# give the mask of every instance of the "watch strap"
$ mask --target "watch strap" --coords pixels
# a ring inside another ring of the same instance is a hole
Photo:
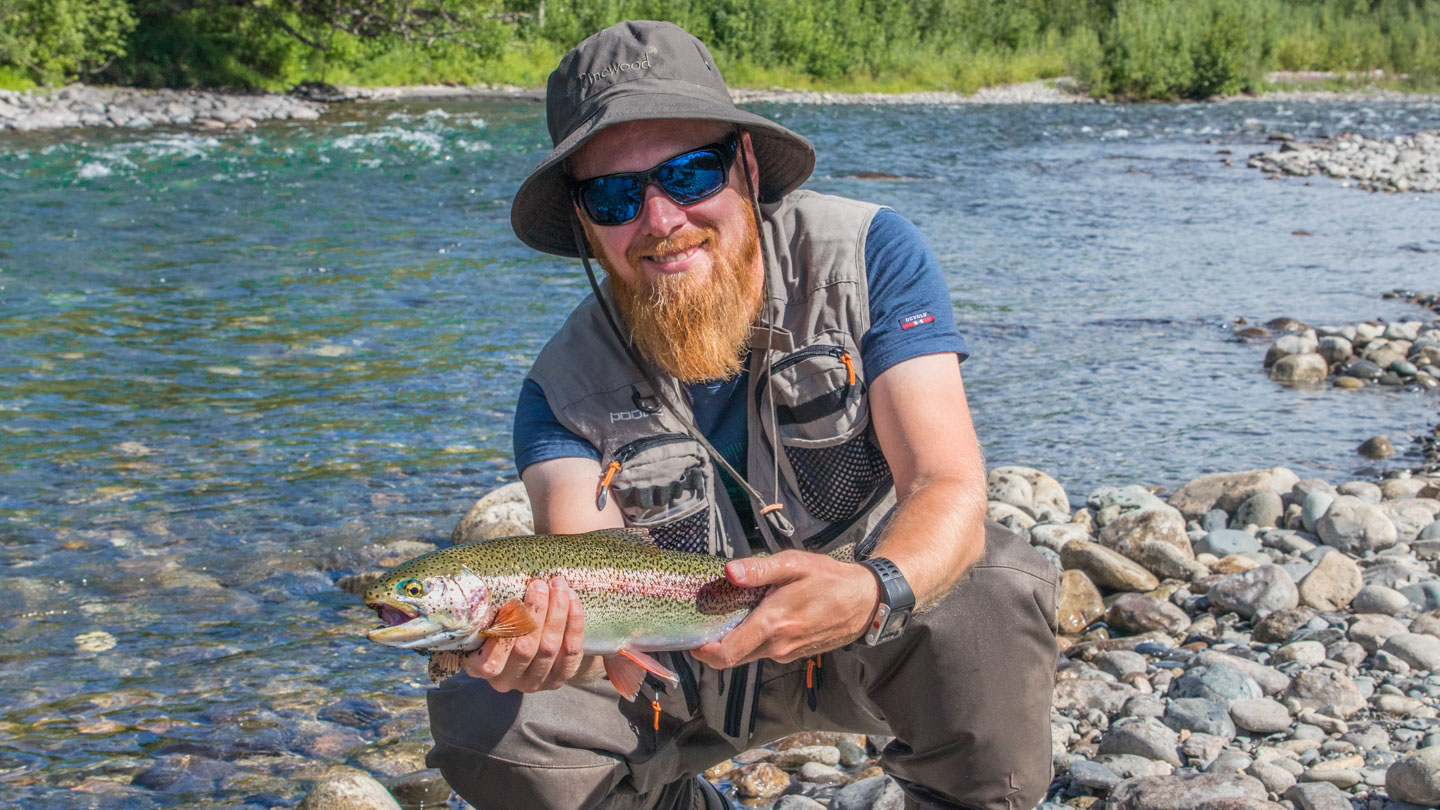
[[[872,646],[892,639],[900,635],[909,619],[915,604],[914,594],[903,574],[893,562],[884,557],[872,557],[861,562],[876,575],[880,588],[880,597],[874,614],[863,638],[865,643]]]

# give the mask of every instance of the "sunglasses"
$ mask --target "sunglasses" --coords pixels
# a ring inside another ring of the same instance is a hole
[[[686,206],[697,203],[714,195],[727,186],[729,171],[735,159],[739,141],[734,134],[726,140],[675,156],[646,171],[609,174],[572,183],[572,192],[576,202],[595,225],[615,226],[634,221],[639,215],[649,186],[656,185],[676,204]]]

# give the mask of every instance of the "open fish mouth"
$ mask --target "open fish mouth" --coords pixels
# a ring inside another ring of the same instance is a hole
[[[410,648],[422,647],[432,641],[436,635],[445,632],[445,626],[430,616],[389,603],[372,604],[384,626],[372,630],[367,633],[367,638],[373,641],[391,646]]]
[[[381,621],[387,626],[391,627],[403,624],[417,617],[419,613],[412,613],[396,606],[388,604],[374,606]]]

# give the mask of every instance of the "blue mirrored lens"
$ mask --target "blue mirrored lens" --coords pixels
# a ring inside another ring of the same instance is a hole
[[[725,184],[725,173],[723,163],[715,153],[706,151],[682,155],[658,167],[655,171],[655,176],[662,189],[678,204],[687,205],[701,200],[719,190]]]
[[[579,199],[590,219],[598,225],[619,225],[637,218],[644,199],[645,190],[651,182],[657,184],[668,197],[679,205],[690,205],[713,195],[726,185],[727,166],[720,154],[713,147],[677,156],[645,172],[623,173],[593,178],[579,184]]]
[[[632,176],[598,177],[584,185],[581,192],[582,203],[591,219],[598,224],[605,225],[627,222],[636,217],[644,197],[644,187],[638,179]]]

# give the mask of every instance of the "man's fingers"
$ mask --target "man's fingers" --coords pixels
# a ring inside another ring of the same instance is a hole
[[[462,663],[465,670],[471,677],[490,679],[500,674],[503,668],[511,647],[510,639],[491,638],[487,640],[480,649],[463,656]]]
[[[729,561],[724,572],[733,584],[744,587],[754,587],[782,584],[799,578],[804,572],[802,563],[809,555],[804,555],[799,552],[787,551],[772,556],[743,558]]]
[[[560,652],[564,637],[570,608],[571,594],[563,579],[557,577],[548,584],[549,596],[547,611],[540,627],[536,653],[526,669],[524,679],[528,682],[539,684],[546,680],[554,663]]]
[[[583,609],[579,598],[572,591],[559,657],[545,684],[545,688],[558,688],[576,675],[584,661],[584,620]]]
[[[753,613],[721,640],[703,645],[692,652],[696,658],[715,668],[728,668],[765,656],[759,653],[766,643],[769,634],[762,614],[757,620],[757,613]]]
[[[512,647],[499,677],[513,687],[525,673],[538,648],[537,631],[512,639]],[[544,580],[531,580],[528,586],[524,602],[538,624],[542,626],[549,601],[549,589]]]

